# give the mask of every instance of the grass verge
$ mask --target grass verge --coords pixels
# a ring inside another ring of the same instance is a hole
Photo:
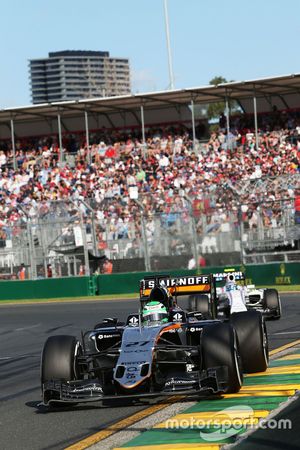
[[[138,298],[138,293],[130,293],[128,294],[122,294],[102,295],[83,297],[73,297],[53,298],[47,299],[43,298],[37,299],[21,299],[13,300],[15,299],[4,300],[0,300],[0,306],[6,304],[21,304],[44,303],[52,303],[69,302],[74,303],[72,302],[94,301],[98,301],[121,300],[129,300]]]
[[[276,289],[280,292],[300,292],[300,285],[275,285],[271,286],[258,286],[256,287],[272,288]]]

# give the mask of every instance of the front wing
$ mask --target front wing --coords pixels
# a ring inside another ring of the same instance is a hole
[[[276,319],[281,317],[281,302],[279,298],[279,305],[278,309],[275,309],[271,310],[265,307],[263,304],[264,289],[252,289],[247,292],[246,303],[248,309],[254,309],[260,312],[263,316],[265,320],[269,320]]]
[[[56,380],[45,382],[42,387],[43,405],[48,407],[52,403],[62,402],[66,404],[101,401],[106,400],[156,397],[173,395],[214,394],[220,394],[225,392],[228,382],[228,368],[225,366],[220,366],[197,372],[190,372],[183,379],[173,378],[168,378],[163,389],[134,393],[122,393],[106,394],[103,387],[98,380],[79,380],[67,382]]]

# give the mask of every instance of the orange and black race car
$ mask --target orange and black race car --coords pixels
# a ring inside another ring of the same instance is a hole
[[[114,319],[105,319],[94,328],[83,333],[80,342],[76,337],[63,335],[49,337],[42,352],[41,369],[42,396],[44,405],[51,405],[59,402],[74,403],[96,401],[115,398],[157,396],[175,394],[209,394],[239,391],[243,380],[242,360],[239,350],[237,331],[231,323],[224,323],[218,320],[205,320],[198,311],[187,312],[178,305],[178,296],[192,293],[201,293],[210,292],[212,287],[212,276],[188,276],[174,278],[159,275],[148,277],[140,281],[140,312],[128,316],[126,324]],[[265,370],[267,362],[256,358],[254,371]]]

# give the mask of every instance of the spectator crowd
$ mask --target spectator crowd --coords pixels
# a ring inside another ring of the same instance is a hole
[[[49,212],[51,202],[69,200],[79,204],[81,200],[95,209],[99,223],[108,225],[108,236],[103,237],[103,227],[98,229],[99,249],[104,248],[106,239],[120,239],[130,237],[130,224],[134,222],[138,228],[141,221],[141,205],[147,221],[147,232],[153,232],[153,215],[160,214],[167,226],[173,224],[179,211],[189,216],[190,210],[185,200],[189,198],[201,232],[201,217],[205,215],[207,224],[214,223],[214,215],[221,217],[225,224],[232,212],[250,228],[256,228],[260,210],[264,226],[274,226],[280,222],[284,204],[292,205],[300,187],[297,176],[300,165],[300,120],[297,114],[274,112],[270,115],[262,116],[257,143],[253,127],[245,128],[246,120],[243,115],[231,120],[231,128],[228,136],[221,117],[219,129],[212,133],[206,143],[194,145],[190,130],[183,126],[165,127],[149,130],[144,143],[137,132],[124,133],[103,131],[90,134],[90,148],[85,145],[83,134],[68,135],[64,139],[64,150],[61,156],[57,140],[53,137],[22,139],[16,142],[16,170],[12,166],[13,157],[9,142],[0,142],[0,243],[11,237],[11,229],[27,217],[43,216]],[[83,206],[82,213],[88,217],[89,209]],[[266,188],[265,179],[271,180]],[[283,184],[284,179],[290,180]]]

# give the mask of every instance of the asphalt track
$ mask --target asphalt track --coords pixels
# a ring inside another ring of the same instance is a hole
[[[40,354],[44,343],[48,336],[56,334],[71,334],[79,337],[80,329],[91,328],[104,317],[118,317],[124,320],[128,313],[135,311],[138,305],[137,301],[111,301],[91,302],[87,301],[83,302],[46,304],[0,305],[0,448],[7,450],[15,449],[19,450],[46,450],[62,449],[102,429],[149,406],[150,400],[143,404],[128,405],[120,403],[114,405],[102,406],[98,403],[80,406],[72,409],[56,410],[50,412],[37,406],[41,399],[40,394],[39,376]],[[273,349],[300,338],[300,294],[281,295],[283,304],[283,316],[280,321],[268,322],[269,348]]]

